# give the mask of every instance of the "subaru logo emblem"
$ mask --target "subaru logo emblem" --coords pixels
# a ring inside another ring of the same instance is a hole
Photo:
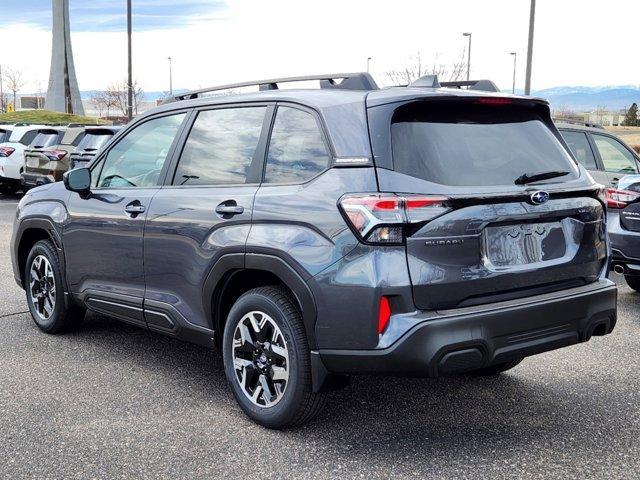
[[[537,205],[542,204],[548,201],[549,199],[549,193],[544,191],[537,191],[532,194],[530,198],[532,203]]]

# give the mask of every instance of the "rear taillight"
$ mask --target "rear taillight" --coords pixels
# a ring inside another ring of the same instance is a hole
[[[15,150],[14,148],[4,146],[6,147],[0,147],[0,157],[9,157]]]
[[[45,150],[47,151],[42,151],[42,154],[46,156],[49,160],[54,161],[59,161],[63,159],[67,154],[67,152],[63,150]]]
[[[362,240],[368,243],[385,244],[400,244],[404,242],[406,225],[426,222],[449,211],[448,198],[440,196],[412,195],[378,194],[345,195],[339,202],[340,207],[351,226]]]
[[[619,209],[624,208],[630,203],[640,198],[640,194],[632,191],[624,190],[619,190],[611,188],[607,188],[605,194],[606,192],[606,201],[607,207]]]

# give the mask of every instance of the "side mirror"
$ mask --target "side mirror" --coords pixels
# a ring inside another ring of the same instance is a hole
[[[625,190],[640,193],[640,175],[624,175],[618,182],[618,190]]]
[[[87,168],[77,168],[67,171],[63,176],[63,182],[66,189],[75,192],[82,194],[86,194],[90,191],[91,183],[91,171]]]

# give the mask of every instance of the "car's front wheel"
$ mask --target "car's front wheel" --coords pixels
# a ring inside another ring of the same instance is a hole
[[[236,302],[229,313],[223,336],[223,353],[226,376],[231,385],[235,397],[244,412],[256,422],[265,427],[279,429],[297,426],[313,418],[322,409],[326,395],[313,393],[311,379],[310,353],[301,316],[294,301],[285,289],[277,286],[255,288],[242,295]]]
[[[41,240],[34,245],[29,253],[25,267],[24,280],[27,299],[30,312],[35,323],[44,332],[54,334],[69,330],[77,325],[85,315],[85,309],[75,306],[66,306],[64,298],[62,284],[62,274],[56,250],[52,242],[48,240]]]

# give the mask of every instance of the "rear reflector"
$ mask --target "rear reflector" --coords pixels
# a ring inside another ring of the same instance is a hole
[[[378,316],[378,333],[381,334],[385,331],[389,323],[390,318],[391,314],[391,309],[388,297],[382,296],[380,299],[379,309]]]
[[[625,208],[629,203],[633,202],[639,198],[640,194],[632,191],[622,190],[618,190],[611,188],[606,188],[606,201],[607,207],[612,208],[618,209]]]

